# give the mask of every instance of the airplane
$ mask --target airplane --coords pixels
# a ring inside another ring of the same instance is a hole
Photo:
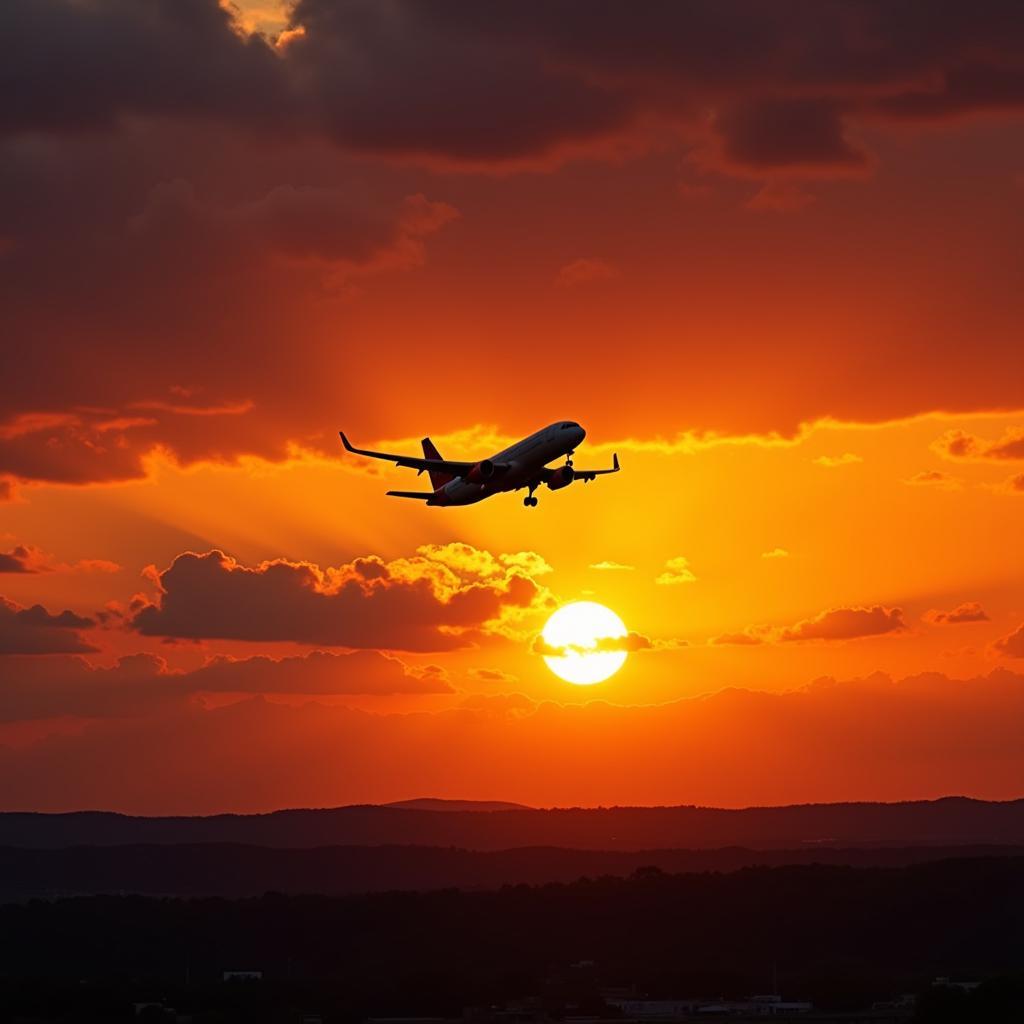
[[[559,421],[540,430],[490,458],[475,462],[443,460],[429,437],[422,439],[423,458],[359,449],[353,446],[344,432],[338,431],[345,449],[352,454],[394,462],[396,466],[417,469],[417,475],[427,471],[433,489],[429,491],[387,491],[388,496],[423,500],[429,506],[452,506],[473,504],[495,494],[528,488],[528,495],[522,500],[525,507],[534,507],[539,503],[533,492],[544,483],[553,491],[566,487],[576,480],[589,482],[598,476],[618,472],[620,468],[617,454],[613,454],[612,469],[580,470],[574,468],[572,457],[577,446],[583,441],[586,431],[575,421]],[[563,465],[553,468],[547,464],[563,456],[567,459]]]

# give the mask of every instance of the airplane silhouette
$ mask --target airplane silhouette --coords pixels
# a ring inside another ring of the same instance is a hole
[[[422,440],[423,458],[355,448],[343,432],[339,432],[344,447],[352,454],[394,462],[396,466],[416,469],[418,474],[427,471],[433,489],[429,491],[387,491],[390,496],[423,500],[429,506],[449,506],[473,504],[498,493],[528,488],[528,496],[523,499],[524,506],[533,507],[539,503],[533,492],[544,483],[553,491],[566,487],[576,480],[588,482],[600,475],[618,472],[620,468],[617,454],[613,454],[613,468],[598,470],[576,470],[572,460],[575,449],[586,436],[585,430],[575,421],[558,421],[536,432],[490,458],[475,462],[444,460],[428,437]],[[567,459],[563,465],[553,468],[547,464],[563,456]]]

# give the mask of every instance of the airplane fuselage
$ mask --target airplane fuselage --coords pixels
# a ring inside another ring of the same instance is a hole
[[[483,481],[477,482],[458,476],[435,490],[433,497],[427,500],[426,505],[447,506],[474,504],[496,493],[516,490],[529,485],[538,479],[541,470],[550,463],[560,458],[570,456],[586,436],[586,432],[578,423],[571,421],[558,421],[536,432],[486,460],[496,466],[508,466],[505,470]]]
[[[536,432],[487,459],[472,461],[444,459],[429,436],[422,439],[423,457],[355,447],[342,430],[339,435],[345,449],[356,456],[392,462],[398,467],[416,470],[418,474],[428,473],[431,490],[388,490],[387,496],[423,501],[432,506],[458,506],[474,504],[494,494],[528,488],[528,495],[522,500],[525,506],[534,507],[539,503],[533,492],[543,485],[553,491],[561,490],[577,480],[586,484],[604,475],[620,472],[618,454],[612,453],[612,467],[603,469],[575,468],[572,456],[587,434],[576,421],[558,421]],[[564,464],[555,467],[549,464],[564,457]]]

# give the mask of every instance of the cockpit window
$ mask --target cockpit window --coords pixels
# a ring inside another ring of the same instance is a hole
[[[570,422],[567,422],[562,424],[560,429],[565,430],[565,429],[569,429],[574,425]]]

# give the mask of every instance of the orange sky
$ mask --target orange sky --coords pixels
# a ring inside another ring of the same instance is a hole
[[[240,11],[203,0],[179,5],[20,0],[13,5],[12,90],[0,103],[0,278],[8,384],[0,402],[0,806],[190,812],[436,796],[514,799],[534,804],[713,803],[1020,795],[1024,648],[1024,346],[1020,345],[1024,70],[1018,8],[989,2],[936,15],[933,6],[871,3],[659,6],[584,17],[579,5],[400,4],[250,3]],[[413,453],[428,432],[446,457],[479,457],[567,415],[589,430],[576,464],[599,468],[619,453],[623,474],[550,494],[529,511],[512,495],[467,508],[436,509],[384,497],[387,488],[416,486],[409,472],[344,458],[335,435]],[[558,680],[530,646],[552,608],[585,597],[619,612],[640,646],[611,680],[584,690]],[[44,41],[53,64],[20,60]]]

